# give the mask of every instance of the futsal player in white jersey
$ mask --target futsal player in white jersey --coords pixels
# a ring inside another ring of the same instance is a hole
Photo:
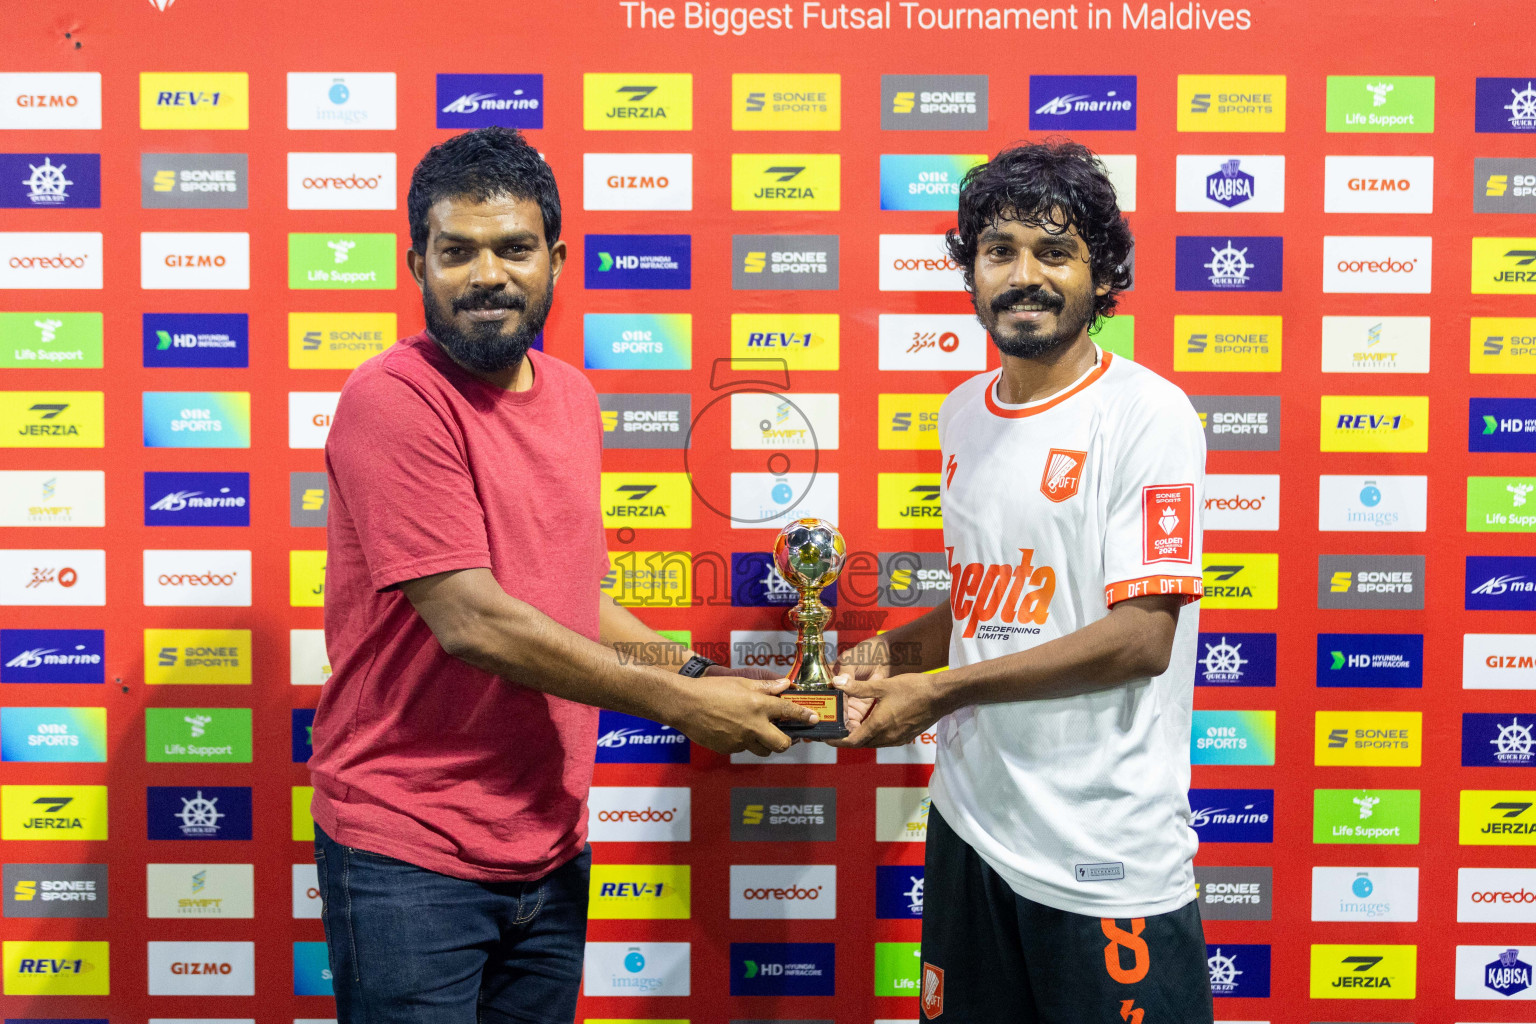
[[[936,727],[938,745],[927,838],[920,1003],[924,1018],[975,1024],[1194,1024],[1212,1021],[1212,1000],[1192,867],[1197,841],[1187,797],[1193,674],[1198,626],[1205,443],[1197,414],[1180,389],[1144,367],[1098,348],[1089,332],[1130,283],[1131,235],[1102,166],[1084,146],[1059,141],[1010,149],[966,175],[948,245],[1003,365],[969,379],[946,398],[939,419],[944,540],[951,575],[949,603],[846,654],[840,663],[854,746],[896,746]]]

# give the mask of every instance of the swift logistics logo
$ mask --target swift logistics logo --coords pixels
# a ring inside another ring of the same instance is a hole
[[[106,762],[106,713],[104,708],[78,707],[7,707],[0,710],[0,762],[62,762],[73,763]]]
[[[0,470],[0,527],[60,527],[103,526],[105,521],[105,472],[98,470]]]
[[[147,368],[246,368],[249,364],[249,315],[242,313],[144,313],[142,317],[142,363]]]
[[[392,345],[397,335],[397,321],[395,313],[320,313],[289,312],[288,317],[288,365],[290,369],[352,369]]]
[[[1536,532],[1536,501],[1531,497],[1536,491],[1536,477],[1467,477],[1467,499],[1466,528],[1468,532],[1530,533]]]
[[[1273,765],[1275,761],[1275,711],[1230,711],[1196,710],[1193,714],[1190,745],[1191,764],[1204,765]]]
[[[544,108],[543,76],[539,74],[441,74],[436,75],[436,127],[440,129],[461,130],[495,126],[522,129],[543,128]]]
[[[108,836],[107,787],[102,785],[0,785],[0,838],[7,840],[106,840]]]
[[[1211,867],[1197,866],[1195,870],[1196,882],[1196,895],[1202,920],[1268,920],[1272,918],[1273,894],[1273,869],[1269,867]]]
[[[1190,789],[1188,796],[1193,815],[1189,823],[1203,842],[1269,843],[1273,841],[1274,817],[1274,791],[1267,789]]]
[[[1271,949],[1270,945],[1225,943],[1220,945],[1207,944],[1206,951],[1211,990],[1214,997],[1266,998],[1270,995]]]
[[[1316,789],[1313,800],[1313,844],[1416,845],[1420,842],[1420,792],[1415,790]]]
[[[1536,611],[1536,557],[1522,556],[1467,556],[1465,572],[1465,606],[1467,610],[1503,610]]]
[[[1521,158],[1477,157],[1475,161],[1473,208],[1476,213],[1536,213],[1536,160]]]
[[[0,629],[0,683],[100,684],[104,682],[104,630],[82,629]]]
[[[1316,999],[1416,999],[1417,947],[1413,945],[1357,945],[1315,944],[1310,947],[1310,997]]]
[[[687,865],[628,865],[603,864],[592,866],[589,884],[589,917],[593,919],[656,920],[685,920],[691,917],[691,868]]]
[[[244,629],[145,629],[143,637],[144,679],[146,685],[250,685],[252,681],[252,632]]]
[[[0,208],[19,209],[43,209],[100,208],[100,155],[88,153],[8,153],[0,154]]]
[[[1317,655],[1316,682],[1319,687],[1421,688],[1423,684],[1423,661],[1424,639],[1422,634],[1363,634],[1325,633],[1317,635],[1316,648]]]
[[[1462,714],[1462,731],[1461,762],[1464,767],[1528,767],[1536,765],[1536,741],[1533,737],[1533,728],[1536,724],[1536,717],[1527,711],[1523,723],[1519,713],[1502,714],[1468,713]]]
[[[758,314],[732,313],[731,318],[731,354],[736,368],[749,369],[753,364],[738,361],[768,358],[783,361],[789,370],[838,370],[840,354],[840,318],[838,314]]]
[[[733,996],[832,996],[835,992],[835,943],[734,943],[730,945],[731,972],[729,993]]]
[[[4,993],[9,996],[105,996],[110,994],[110,966],[109,943],[104,941],[7,941],[3,943]]]
[[[692,337],[692,314],[586,313],[583,318],[584,367],[588,369],[688,369],[691,365]]]
[[[1285,195],[1285,157],[1281,155],[1239,155],[1235,156],[1178,154],[1176,158],[1176,186],[1175,209],[1180,212],[1283,212]]]
[[[315,629],[289,629],[289,667],[290,685],[315,686],[323,685],[331,676],[329,658],[325,648],[323,630]]]
[[[1536,374],[1536,318],[1488,318],[1472,317],[1470,323],[1470,371],[1475,374]]]
[[[1175,288],[1179,291],[1281,291],[1283,274],[1283,238],[1279,236],[1176,236]]]
[[[588,289],[645,289],[688,290],[691,286],[691,235],[609,235],[589,234],[584,237],[584,286]]]
[[[1286,78],[1282,75],[1179,75],[1177,81],[1177,131],[1182,132],[1284,132],[1286,119]]]
[[[585,130],[668,131],[690,131],[692,126],[693,76],[689,74],[629,74],[585,73],[583,77],[583,126]]]
[[[1276,633],[1207,633],[1201,632],[1198,636],[1195,670],[1195,686],[1261,686],[1272,687],[1276,685]]]
[[[1389,609],[1418,610],[1424,607],[1425,556],[1359,555],[1324,555],[1318,555],[1317,607],[1321,609]]]
[[[1434,131],[1435,115],[1435,79],[1431,76],[1330,76],[1326,80],[1326,131],[1333,133],[1430,133]]]
[[[4,918],[103,918],[108,916],[109,902],[108,867],[104,864],[7,863],[3,868],[3,890]]]
[[[242,72],[141,72],[139,78],[140,129],[149,130],[246,130],[249,126],[249,74]]]
[[[99,130],[101,126],[101,74],[97,72],[0,72],[0,129],[41,130]]]
[[[1311,921],[1414,922],[1418,920],[1419,868],[1364,868],[1315,866],[1312,870]]]
[[[396,286],[396,235],[392,233],[313,233],[289,232],[288,237],[288,288],[296,290],[330,289],[335,290],[393,290]]]
[[[1314,742],[1314,764],[1322,766],[1375,766],[1418,767],[1422,763],[1423,735],[1422,712],[1368,712],[1318,711],[1315,715]]]
[[[1475,131],[1479,133],[1500,133],[1529,134],[1536,133],[1536,78],[1529,76],[1525,78],[1508,78],[1480,77],[1476,79]]]
[[[250,787],[184,787],[150,786],[147,792],[147,837],[151,840],[248,840],[252,838],[252,807]]]
[[[1183,372],[1280,372],[1282,368],[1282,316],[1174,316],[1174,369]]]
[[[1536,846],[1536,812],[1531,811],[1536,804],[1536,790],[1460,790],[1458,845]]]
[[[1320,452],[1426,452],[1428,444],[1428,419],[1429,405],[1427,396],[1379,395],[1324,395],[1320,396]]]
[[[763,391],[737,391],[730,395],[731,445],[732,450],[780,450],[797,449],[836,450],[840,443],[838,417],[840,396],[833,393],[787,393]]]
[[[1536,237],[1474,237],[1472,241],[1471,290],[1473,294],[1536,295]]]
[[[835,211],[840,209],[840,155],[807,153],[795,154],[758,154],[732,153],[731,209],[742,211]]]
[[[841,79],[840,74],[738,74],[732,74],[731,97],[732,130],[739,131],[840,131]]]
[[[1279,451],[1281,410],[1279,396],[1190,395],[1190,401],[1197,411],[1209,450]]]
[[[142,393],[143,443],[146,448],[250,448],[250,392],[161,392],[147,391]]]
[[[1536,452],[1536,398],[1474,398],[1469,399],[1469,417],[1468,452]]]
[[[599,717],[596,763],[651,764],[689,764],[690,745],[686,736],[669,726],[662,725],[643,718],[601,709]]]
[[[881,76],[881,130],[985,130],[988,126],[988,77],[984,75],[916,75],[889,74]]]
[[[80,312],[2,312],[0,316],[0,368],[100,368],[103,364],[104,319],[102,313]]]
[[[1204,586],[1202,604],[1208,608],[1239,609],[1275,609],[1278,605],[1278,553],[1213,553],[1207,552],[1202,554],[1202,573]]]
[[[141,207],[145,209],[247,209],[249,186],[247,153],[142,153],[140,163],[140,189]]]
[[[1135,131],[1137,124],[1137,76],[1085,75],[1030,75],[1029,130],[1088,130]]]
[[[839,238],[835,235],[732,235],[732,290],[836,290],[839,286]]]
[[[1358,317],[1324,316],[1322,320],[1322,372],[1327,373],[1428,373],[1430,361],[1430,317]]]
[[[249,763],[252,759],[252,710],[248,708],[179,708],[146,708],[145,757],[147,763]]]

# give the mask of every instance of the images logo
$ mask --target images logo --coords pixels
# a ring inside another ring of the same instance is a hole
[[[55,289],[102,289],[103,245],[101,232],[13,232],[0,232],[0,289],[50,290]]]
[[[686,996],[690,994],[690,944],[654,942],[627,943],[615,942],[588,942],[585,947],[584,964],[584,994],[588,996]]]
[[[988,127],[988,78],[984,75],[881,75],[881,129],[888,130],[984,130]]]
[[[7,840],[104,840],[108,839],[107,787],[100,785],[6,785],[0,788],[0,838]]]
[[[1429,133],[1434,131],[1435,79],[1429,76],[1327,76],[1327,132],[1374,133]]]
[[[99,684],[104,682],[104,630],[44,629],[0,629],[0,683],[36,683]]]
[[[687,865],[603,865],[592,865],[590,880],[589,915],[592,919],[676,919],[687,920],[691,915],[691,868]]]
[[[1430,317],[1346,317],[1324,316],[1322,327],[1322,370],[1326,373],[1429,373]]]
[[[1202,573],[1204,586],[1202,604],[1209,608],[1240,609],[1275,609],[1278,604],[1278,555],[1274,553],[1217,554],[1203,553]]]
[[[252,711],[247,708],[146,708],[146,763],[249,763],[252,759]]]
[[[837,74],[732,74],[732,130],[741,131],[836,131],[840,130],[841,76]]]
[[[1424,605],[1424,556],[1361,556],[1324,554],[1318,558],[1318,607],[1324,609],[1422,609]]]
[[[1323,236],[1323,293],[1402,294],[1427,294],[1431,291],[1432,269],[1432,238],[1428,236]]]
[[[1330,155],[1325,157],[1325,183],[1324,212],[1345,213],[1432,213],[1434,158],[1427,156],[1346,156]]]
[[[837,370],[839,365],[839,314],[754,314],[732,313],[731,318],[731,353],[734,360],[771,358],[784,361],[789,370]],[[752,364],[737,364],[741,368],[749,368]]]
[[[840,156],[836,154],[748,154],[734,153],[732,157],[732,210],[834,211],[840,209]]]
[[[1247,155],[1233,156],[1180,154],[1176,156],[1177,166],[1175,209],[1182,212],[1283,212],[1285,197],[1285,157],[1280,155]]]
[[[1272,916],[1273,890],[1273,870],[1269,867],[1196,867],[1196,893],[1202,920],[1270,920]]]
[[[101,74],[97,72],[9,72],[0,74],[0,129],[43,130],[99,130],[101,126]]]
[[[924,881],[924,866],[876,865],[876,919],[920,919],[923,913]]]
[[[1137,81],[1135,76],[1030,75],[1030,130],[1112,130],[1135,131],[1137,123]]]
[[[1216,997],[1268,997],[1270,993],[1270,945],[1228,944],[1217,946],[1206,944],[1207,962],[1212,993]]]
[[[1413,922],[1418,920],[1419,868],[1379,868],[1313,867],[1312,872],[1312,921]]]
[[[1421,764],[1423,739],[1422,714],[1418,712],[1349,712],[1317,711],[1315,720],[1314,743],[1314,763],[1318,765],[1349,766],[1417,766]]]
[[[536,74],[437,74],[436,79],[436,128],[459,130],[495,126],[523,129],[543,128],[544,106],[543,76]]]
[[[249,234],[244,232],[141,232],[141,288],[148,290],[248,290],[250,277]]]
[[[252,836],[251,787],[174,787],[152,786],[148,788],[148,839],[249,840]]]
[[[589,369],[687,369],[691,366],[692,314],[609,314],[587,313],[584,317],[584,366]]]
[[[245,153],[141,153],[141,207],[145,209],[248,209],[248,161]]]
[[[1222,236],[1177,236],[1176,241],[1176,289],[1182,291],[1282,291],[1283,243],[1282,237]]]
[[[584,236],[584,286],[589,289],[655,289],[686,290],[691,287],[691,235],[590,235]]]
[[[301,290],[328,289],[354,290],[371,289],[393,290],[396,286],[396,236],[392,233],[352,233],[346,234],[288,233],[288,288]]]
[[[685,764],[689,762],[690,746],[686,736],[672,728],[638,717],[602,709],[599,718],[596,763],[655,764]]]
[[[145,526],[250,526],[250,489],[248,473],[210,473],[146,472],[144,482]]]
[[[194,367],[213,368],[243,368],[248,366],[249,330],[247,313],[194,314],[144,313],[142,319],[143,365],[148,368]]]
[[[1284,75],[1179,75],[1177,85],[1177,130],[1181,132],[1284,132],[1286,117],[1286,80]]]
[[[394,130],[396,126],[396,76],[393,72],[379,73],[310,73],[288,72],[287,77],[287,129],[292,130]]]
[[[881,210],[956,210],[961,180],[970,168],[987,161],[985,155],[904,155],[882,154],[880,158]]]
[[[23,154],[0,154],[0,208],[36,209],[100,208],[100,155],[83,153],[27,153]]]
[[[1428,396],[1377,395],[1373,396],[1322,395],[1320,401],[1320,450],[1324,452],[1426,452],[1428,439]]]
[[[837,807],[836,790],[831,788],[782,788],[732,787],[730,832],[732,841],[831,841],[837,838]]]
[[[143,432],[144,446],[150,448],[250,448],[250,392],[142,392]]]
[[[1423,682],[1423,634],[1359,634],[1327,633],[1318,635],[1316,680],[1319,687],[1420,688]]]
[[[103,918],[108,916],[109,898],[107,865],[103,864],[22,864],[4,864],[3,873],[4,917],[9,918]]]
[[[1282,359],[1282,318],[1278,316],[1175,316],[1174,369],[1183,372],[1280,372]]]
[[[1272,790],[1190,789],[1189,802],[1193,812],[1190,824],[1203,842],[1235,842],[1268,843],[1273,841],[1274,796]]]
[[[249,550],[148,550],[144,551],[143,599],[146,606],[250,607],[251,603],[251,554]]]
[[[1465,576],[1466,599],[1465,606],[1468,610],[1536,610],[1536,557],[1486,556],[1467,556]]]
[[[1507,133],[1526,134],[1536,132],[1536,81],[1531,78],[1490,78],[1478,77],[1476,83],[1475,131],[1481,133]]]
[[[731,967],[730,995],[737,996],[831,996],[835,993],[835,943],[734,943],[730,945]]]
[[[140,127],[146,130],[181,129],[212,130],[246,130],[249,126],[249,104],[250,94],[248,76],[245,72],[141,72],[139,77]]]
[[[689,74],[608,74],[584,73],[583,126],[585,130],[672,131],[688,131],[692,129],[692,92],[693,76]]]
[[[106,714],[104,708],[76,707],[10,707],[0,709],[0,762],[104,762],[106,758]]]
[[[879,370],[924,370],[943,369],[979,371],[986,369],[990,345],[985,331],[972,316],[949,314],[879,314]]]
[[[1199,633],[1198,638],[1195,685],[1220,686],[1275,686],[1276,635],[1272,633]]]
[[[780,529],[793,519],[805,517],[825,518],[835,522],[839,504],[839,479],[837,473],[731,473],[731,517],[734,527],[740,529]]]
[[[879,291],[965,291],[959,265],[949,256],[942,235],[904,234],[880,234],[879,239]]]
[[[837,235],[732,235],[732,290],[836,290],[839,285],[839,240]]]
[[[1460,796],[1459,845],[1504,845],[1525,846],[1536,845],[1536,815],[1530,811],[1536,804],[1536,791],[1462,790]]]
[[[289,210],[392,210],[396,208],[396,153],[317,153],[289,152],[287,163],[287,201]]]
[[[1315,944],[1311,946],[1310,995],[1315,999],[1415,999],[1416,993],[1417,947],[1412,945],[1339,945]]]
[[[50,995],[106,996],[110,991],[109,942],[81,941],[6,941],[3,946],[4,991],[7,996]]]
[[[1215,711],[1195,710],[1193,719],[1190,747],[1191,764],[1208,765],[1273,765],[1275,756],[1275,711]]]

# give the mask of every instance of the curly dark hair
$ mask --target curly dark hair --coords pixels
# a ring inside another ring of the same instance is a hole
[[[546,246],[559,240],[561,225],[561,205],[554,174],[537,151],[517,130],[496,126],[464,132],[431,148],[414,169],[407,199],[407,209],[413,249],[424,254],[429,231],[428,210],[441,199],[464,197],[480,202],[495,197],[533,200],[541,209]]]
[[[1101,163],[1087,147],[1066,139],[1048,138],[1044,142],[1016,145],[968,171],[961,182],[957,227],[946,232],[946,246],[952,258],[961,268],[967,290],[975,294],[974,275],[979,236],[984,229],[1006,218],[1058,232],[1074,227],[1088,247],[1094,285],[1112,284],[1108,293],[1094,297],[1095,327],[1100,319],[1112,316],[1117,304],[1117,294],[1132,285],[1130,259],[1134,243],[1130,230],[1118,207],[1116,193]]]

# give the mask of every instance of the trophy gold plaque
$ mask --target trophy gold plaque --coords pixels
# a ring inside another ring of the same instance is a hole
[[[777,723],[786,734],[803,739],[832,739],[847,736],[844,714],[844,694],[832,686],[832,669],[826,654],[823,632],[831,613],[818,596],[823,588],[833,583],[842,571],[846,555],[845,540],[833,524],[821,519],[801,518],[787,525],[776,538],[772,552],[775,566],[783,579],[799,593],[799,600],[789,615],[798,628],[794,663],[787,675],[793,685],[780,696],[787,700],[816,711],[821,719],[813,724]]]

